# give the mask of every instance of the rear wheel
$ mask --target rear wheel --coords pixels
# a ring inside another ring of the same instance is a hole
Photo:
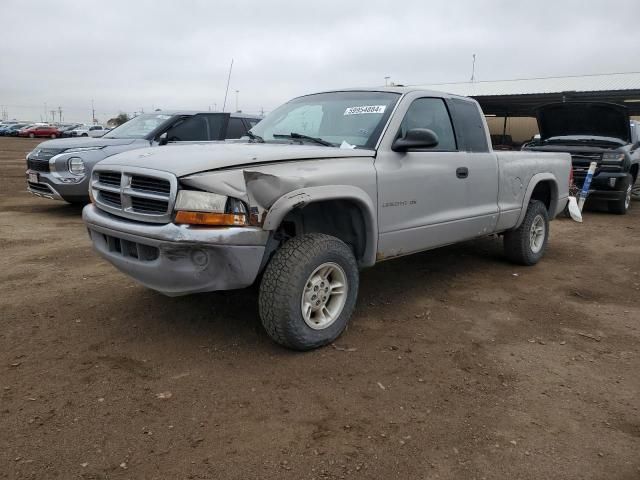
[[[545,252],[548,239],[549,227],[548,213],[545,204],[537,200],[533,200],[529,204],[525,217],[521,225],[517,229],[509,231],[504,235],[504,246],[506,255],[512,262],[529,266],[536,264],[541,259]]]
[[[51,133],[50,138],[55,139],[56,138],[56,134],[52,134]]]
[[[88,134],[86,133],[84,133],[80,136],[84,137],[88,137]]]
[[[355,307],[359,283],[359,276],[357,264],[351,249],[342,241],[329,235],[315,233],[292,238],[277,251],[265,269],[260,287],[259,302],[260,315],[264,328],[272,339],[283,346],[298,350],[310,350],[330,343],[344,331]]]
[[[612,213],[621,215],[626,214],[631,205],[631,201],[633,188],[633,179],[631,175],[627,175],[623,182],[623,188],[620,190],[624,192],[624,194],[620,199],[613,201],[608,202],[608,210]]]
[[[35,138],[35,134],[34,133],[30,133],[29,136],[31,138]]]

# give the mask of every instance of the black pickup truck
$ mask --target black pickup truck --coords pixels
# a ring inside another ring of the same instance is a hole
[[[640,142],[638,125],[631,121],[626,107],[617,104],[600,102],[565,102],[546,105],[537,110],[537,116],[540,135],[540,139],[523,146],[523,150],[530,150],[552,152],[566,152],[571,153],[575,185],[581,189],[591,162],[597,162],[597,168],[590,187],[589,198],[606,201],[610,212],[624,215],[630,207],[634,185],[638,179],[640,159]]]

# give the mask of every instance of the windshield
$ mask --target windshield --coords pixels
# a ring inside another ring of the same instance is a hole
[[[109,138],[132,139],[144,138],[150,133],[171,118],[171,115],[161,114],[144,114],[138,116],[115,128],[101,138]]]
[[[301,142],[308,141],[304,137],[312,137],[335,146],[367,148],[374,148],[387,121],[400,95],[395,93],[354,91],[352,92],[334,92],[311,95],[297,98],[276,109],[251,130],[254,135],[260,137],[266,142]]]

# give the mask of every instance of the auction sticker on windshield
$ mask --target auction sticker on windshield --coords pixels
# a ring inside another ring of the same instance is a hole
[[[350,107],[345,110],[344,116],[348,115],[369,114],[380,114],[384,113],[386,109],[386,105],[375,105],[373,106],[364,106]]]

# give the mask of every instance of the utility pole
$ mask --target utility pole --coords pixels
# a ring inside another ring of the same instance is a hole
[[[236,96],[236,103],[235,107],[236,105],[235,111],[238,112],[239,112],[238,101],[239,94],[239,90],[235,90]]]
[[[472,72],[470,81],[473,82],[475,81],[475,69],[476,59],[476,55],[475,52],[472,56],[473,59],[472,64]]]
[[[54,122],[55,124],[55,118],[56,110],[51,110],[50,112],[51,114],[53,124]]]
[[[92,123],[94,124],[96,123],[95,112],[94,104],[94,100],[92,98],[91,104],[92,102]]]
[[[58,108],[59,120],[59,122],[62,123],[62,109],[60,105]]]
[[[260,117],[264,117],[264,109],[265,108],[261,107],[260,112]]]

